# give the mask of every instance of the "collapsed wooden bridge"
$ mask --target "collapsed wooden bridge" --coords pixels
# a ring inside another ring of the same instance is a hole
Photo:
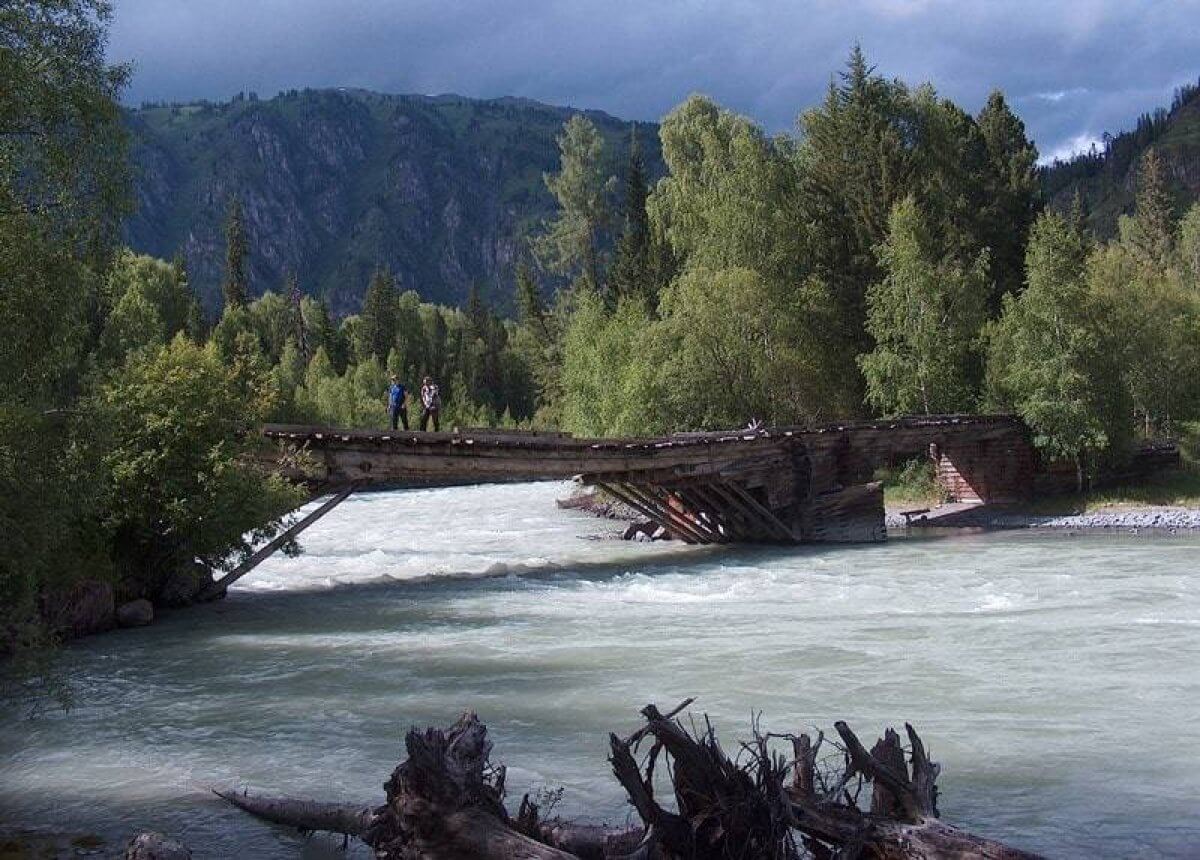
[[[943,415],[811,428],[789,427],[671,435],[659,438],[587,439],[560,433],[483,430],[441,433],[352,430],[269,424],[263,434],[274,443],[275,468],[341,500],[354,488],[422,483],[477,483],[574,477],[611,495],[688,543],[877,541],[885,538],[882,489],[872,478],[875,469],[915,455],[931,456],[948,499],[1003,503],[1028,496],[1034,475],[1034,455],[1027,428],[1017,418],[999,415]]]

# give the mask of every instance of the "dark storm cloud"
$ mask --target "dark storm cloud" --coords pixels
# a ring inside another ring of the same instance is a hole
[[[1075,0],[1071,3],[928,0],[727,0],[521,2],[506,0],[117,0],[110,54],[137,64],[129,101],[225,98],[242,89],[267,96],[292,87],[355,86],[390,92],[455,93],[480,97],[519,95],[554,103],[599,108],[627,118],[656,119],[692,92],[703,92],[775,130],[790,128],[798,111],[817,102],[854,41],[860,42],[879,72],[914,83],[931,81],[940,92],[975,111],[995,86],[1004,90],[1047,157],[1131,125],[1139,113],[1168,102],[1173,88],[1200,75],[1200,0],[1143,3],[1132,0]]]

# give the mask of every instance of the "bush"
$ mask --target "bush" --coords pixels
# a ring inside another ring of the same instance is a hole
[[[251,453],[258,440],[256,427],[270,411],[274,390],[269,375],[252,362],[223,363],[213,347],[204,348],[181,336],[157,350],[137,353],[90,397],[86,415],[104,475],[103,527],[109,535],[123,593],[154,598],[170,573],[194,562],[216,567],[248,552],[251,543],[276,532],[279,518],[301,502],[301,491],[254,466]]]

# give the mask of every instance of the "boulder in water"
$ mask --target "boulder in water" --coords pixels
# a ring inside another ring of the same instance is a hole
[[[136,836],[129,842],[124,855],[124,860],[191,860],[193,853],[182,843],[157,832],[145,832]]]
[[[137,599],[123,604],[116,611],[116,619],[118,626],[125,628],[146,626],[152,623],[154,619],[154,612],[153,605],[147,599]]]
[[[168,574],[158,594],[157,602],[161,605],[169,607],[180,607],[190,605],[198,601],[201,594],[213,583],[212,572],[206,567],[198,563],[192,563],[176,569]]]

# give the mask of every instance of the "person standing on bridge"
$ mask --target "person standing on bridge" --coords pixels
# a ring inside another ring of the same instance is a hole
[[[422,410],[420,428],[422,432],[426,431],[428,421],[432,418],[433,431],[438,433],[439,425],[439,415],[441,403],[439,385],[429,376],[425,376],[421,389]]]
[[[398,423],[402,423],[404,430],[409,430],[407,411],[407,391],[405,386],[401,383],[397,374],[393,373],[390,377],[391,383],[389,388],[388,401],[391,430],[397,430]]]

